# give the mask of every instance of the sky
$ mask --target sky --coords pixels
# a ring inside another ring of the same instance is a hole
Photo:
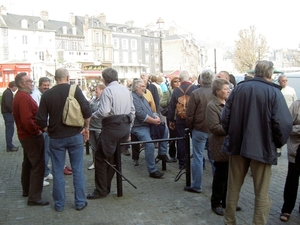
[[[266,37],[269,46],[273,49],[279,49],[286,48],[295,49],[299,47],[300,41],[299,16],[299,0],[272,1],[270,0],[205,0],[207,1],[199,0],[175,0],[171,1],[163,0],[151,0],[147,1],[143,0],[86,0],[82,1],[56,0],[47,1],[29,0],[2,0],[0,4],[6,5],[8,13],[39,16],[41,10],[47,10],[49,13],[49,19],[68,21],[70,12],[82,17],[86,14],[91,16],[105,13],[107,22],[116,23],[125,23],[126,21],[133,20],[135,26],[143,27],[148,24],[155,24],[160,16],[165,22],[165,28],[173,23],[185,30],[193,34],[196,39],[211,43],[221,42],[227,45],[233,45],[238,38],[238,33],[240,30],[249,29],[251,25],[256,27],[256,32]]]

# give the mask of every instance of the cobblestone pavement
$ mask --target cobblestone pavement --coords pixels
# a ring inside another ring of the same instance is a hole
[[[50,201],[50,205],[42,207],[30,207],[26,204],[27,198],[22,197],[20,178],[22,155],[22,148],[17,152],[6,152],[5,145],[3,116],[0,120],[0,203],[0,224],[18,224],[25,225],[58,224],[75,225],[79,224],[102,225],[174,225],[214,225],[223,224],[222,217],[213,213],[210,207],[211,187],[212,179],[210,164],[206,163],[203,180],[203,190],[202,194],[191,193],[183,191],[185,184],[185,174],[175,183],[175,177],[179,171],[177,163],[168,164],[163,179],[150,179],[146,169],[143,151],[141,155],[140,166],[133,167],[131,157],[122,155],[122,172],[138,189],[134,189],[128,182],[123,181],[123,197],[117,197],[116,181],[113,179],[112,191],[106,199],[88,200],[88,206],[82,211],[76,211],[73,202],[73,193],[72,176],[65,176],[66,184],[66,194],[67,200],[64,212],[56,212],[53,207],[52,192],[52,181],[49,187],[44,187],[43,198]],[[270,191],[270,195],[273,202],[267,225],[288,224],[300,224],[300,215],[297,210],[300,202],[300,192],[298,196],[297,203],[288,223],[284,223],[279,220],[280,210],[283,203],[283,190],[287,169],[286,150],[284,146],[283,155],[279,158],[278,165],[273,167]],[[243,210],[236,213],[237,219],[237,224],[244,225],[252,224],[254,195],[251,177],[248,173],[240,195],[239,204]],[[94,185],[94,171],[86,170],[91,164],[91,155],[84,154],[84,170],[86,178],[86,193],[92,193]],[[14,143],[20,146],[15,134]],[[157,165],[161,170],[161,163]]]

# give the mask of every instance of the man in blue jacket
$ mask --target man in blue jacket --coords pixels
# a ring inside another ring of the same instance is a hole
[[[257,62],[255,69],[255,77],[251,80],[240,82],[232,91],[222,112],[222,124],[223,128],[229,137],[229,142],[223,150],[225,152],[229,154],[229,167],[228,184],[227,205],[225,211],[224,220],[225,224],[230,225],[236,224],[235,213],[239,197],[239,193],[245,177],[250,166],[253,179],[255,198],[253,224],[266,224],[271,205],[271,200],[268,195],[271,173],[271,166],[277,164],[277,153],[276,148],[279,148],[285,144],[292,129],[292,119],[279,86],[270,82],[274,70],[272,62],[264,60]]]

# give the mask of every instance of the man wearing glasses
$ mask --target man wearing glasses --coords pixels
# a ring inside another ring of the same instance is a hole
[[[28,197],[27,206],[41,206],[48,205],[49,201],[42,200],[42,195],[45,167],[44,144],[44,139],[41,130],[37,124],[35,118],[38,108],[37,104],[30,95],[34,88],[33,81],[27,73],[18,73],[15,78],[15,82],[18,88],[18,91],[15,96],[13,103],[13,107],[14,117],[17,128],[18,137],[23,149],[23,154],[24,154],[22,166],[21,181],[23,192],[23,197]]]

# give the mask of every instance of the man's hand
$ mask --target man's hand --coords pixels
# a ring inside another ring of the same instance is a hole
[[[84,128],[81,133],[82,134],[84,138],[84,142],[87,142],[85,141],[89,140],[89,130]]]
[[[169,124],[169,128],[172,130],[175,130],[175,123],[174,122],[170,122]]]

